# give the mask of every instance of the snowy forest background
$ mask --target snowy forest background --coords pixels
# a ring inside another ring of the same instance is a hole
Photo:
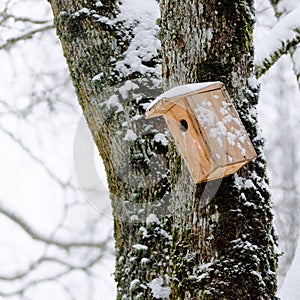
[[[57,299],[114,299],[115,289],[112,273],[114,268],[112,229],[112,220],[104,171],[78,106],[59,41],[55,34],[50,7],[46,0],[0,0],[0,151],[1,155],[0,190],[0,299],[48,299],[47,296]],[[299,187],[300,177],[300,97],[299,93],[300,79],[300,48],[292,41],[299,41],[300,19],[300,0],[282,0],[278,1],[256,0],[257,18],[255,37],[256,64],[260,65],[264,58],[279,45],[288,48],[288,55],[282,55],[266,73],[260,77],[261,88],[259,114],[262,135],[266,140],[266,154],[274,204],[275,221],[280,243],[278,251],[285,253],[280,257],[279,280],[279,296],[286,300],[300,299],[298,284],[300,277],[300,250],[298,246],[300,221]],[[130,12],[140,19],[143,13],[159,16],[156,1],[124,0]]]

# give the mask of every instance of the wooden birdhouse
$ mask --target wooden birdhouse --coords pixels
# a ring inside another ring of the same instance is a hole
[[[235,172],[255,157],[256,153],[245,129],[231,101],[223,83],[219,82],[205,82],[207,83],[192,84],[176,87],[164,93],[154,100],[147,109],[146,114],[146,118],[151,118],[162,115],[165,119],[169,128],[193,178],[196,183],[215,179],[225,177]]]

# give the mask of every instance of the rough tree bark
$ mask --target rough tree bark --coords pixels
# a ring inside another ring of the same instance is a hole
[[[174,265],[178,266],[174,271],[173,278],[178,278],[178,285],[174,279],[173,294],[174,298],[197,299],[274,299],[276,288],[276,259],[272,229],[272,216],[268,189],[266,184],[265,163],[262,151],[262,139],[258,136],[254,106],[257,104],[258,88],[253,77],[253,55],[252,34],[254,18],[253,1],[172,1],[162,0],[162,19],[163,73],[171,86],[185,83],[220,80],[225,83],[247,130],[254,143],[259,157],[236,174],[223,180],[214,198],[200,195],[205,188],[202,184],[197,186],[191,194],[185,196],[187,205],[179,219],[175,214],[175,223],[179,233],[173,246],[178,257],[174,256]],[[186,177],[180,177],[180,187],[189,184]],[[189,218],[183,217],[192,212],[197,212]],[[211,201],[207,206],[203,205],[204,200]],[[199,198],[203,202],[199,210]]]
[[[143,116],[146,105],[158,92],[160,58],[154,43],[145,43],[134,49],[138,52],[129,52],[137,42],[138,30],[144,30],[146,35],[155,28],[155,23],[131,20],[126,22],[121,5],[117,1],[51,0],[57,30],[77,93],[78,98],[106,168],[114,213],[116,249],[116,280],[118,284],[117,299],[276,299],[276,257],[274,250],[274,240],[270,199],[265,176],[265,163],[262,151],[263,143],[257,132],[255,109],[258,88],[252,75],[252,33],[254,18],[252,1],[187,1],[161,0],[162,73],[168,87],[185,83],[220,80],[225,83],[256,148],[259,157],[232,177],[195,186],[171,139],[167,145],[165,124],[161,119],[146,121]],[[131,63],[134,57],[139,67]],[[143,28],[138,26],[142,22]]]

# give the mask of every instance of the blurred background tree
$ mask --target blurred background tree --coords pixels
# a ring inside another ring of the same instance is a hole
[[[110,298],[114,293],[111,258],[113,254],[112,231],[112,218],[104,217],[86,200],[86,193],[78,183],[73,166],[73,146],[75,137],[84,144],[92,138],[88,136],[78,136],[82,130],[80,109],[76,105],[75,97],[59,42],[56,36],[49,4],[45,1],[19,1],[11,0],[0,2],[0,131],[1,158],[0,219],[1,224],[0,235],[1,242],[0,251],[0,299],[89,299]],[[102,186],[101,181],[94,187],[102,196],[102,200],[109,204],[107,191],[104,178]],[[91,174],[85,174],[88,179]]]

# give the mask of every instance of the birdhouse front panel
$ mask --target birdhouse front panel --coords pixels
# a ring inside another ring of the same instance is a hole
[[[206,170],[210,169],[211,162],[211,158],[208,154],[207,149],[205,142],[201,137],[201,133],[199,130],[198,121],[194,116],[190,114],[190,107],[186,99],[182,98],[172,108],[167,111],[164,117],[179,149],[184,159],[193,178],[204,178],[206,175]]]
[[[256,155],[255,151],[242,123],[233,105],[230,101],[229,96],[224,86],[221,82],[186,85],[181,88],[177,87],[161,95],[147,110],[146,117],[152,117],[158,115],[163,115],[166,121],[179,149],[195,182],[200,182],[224,177],[235,172],[245,164],[254,158]],[[180,94],[179,90],[184,90],[184,93]]]

